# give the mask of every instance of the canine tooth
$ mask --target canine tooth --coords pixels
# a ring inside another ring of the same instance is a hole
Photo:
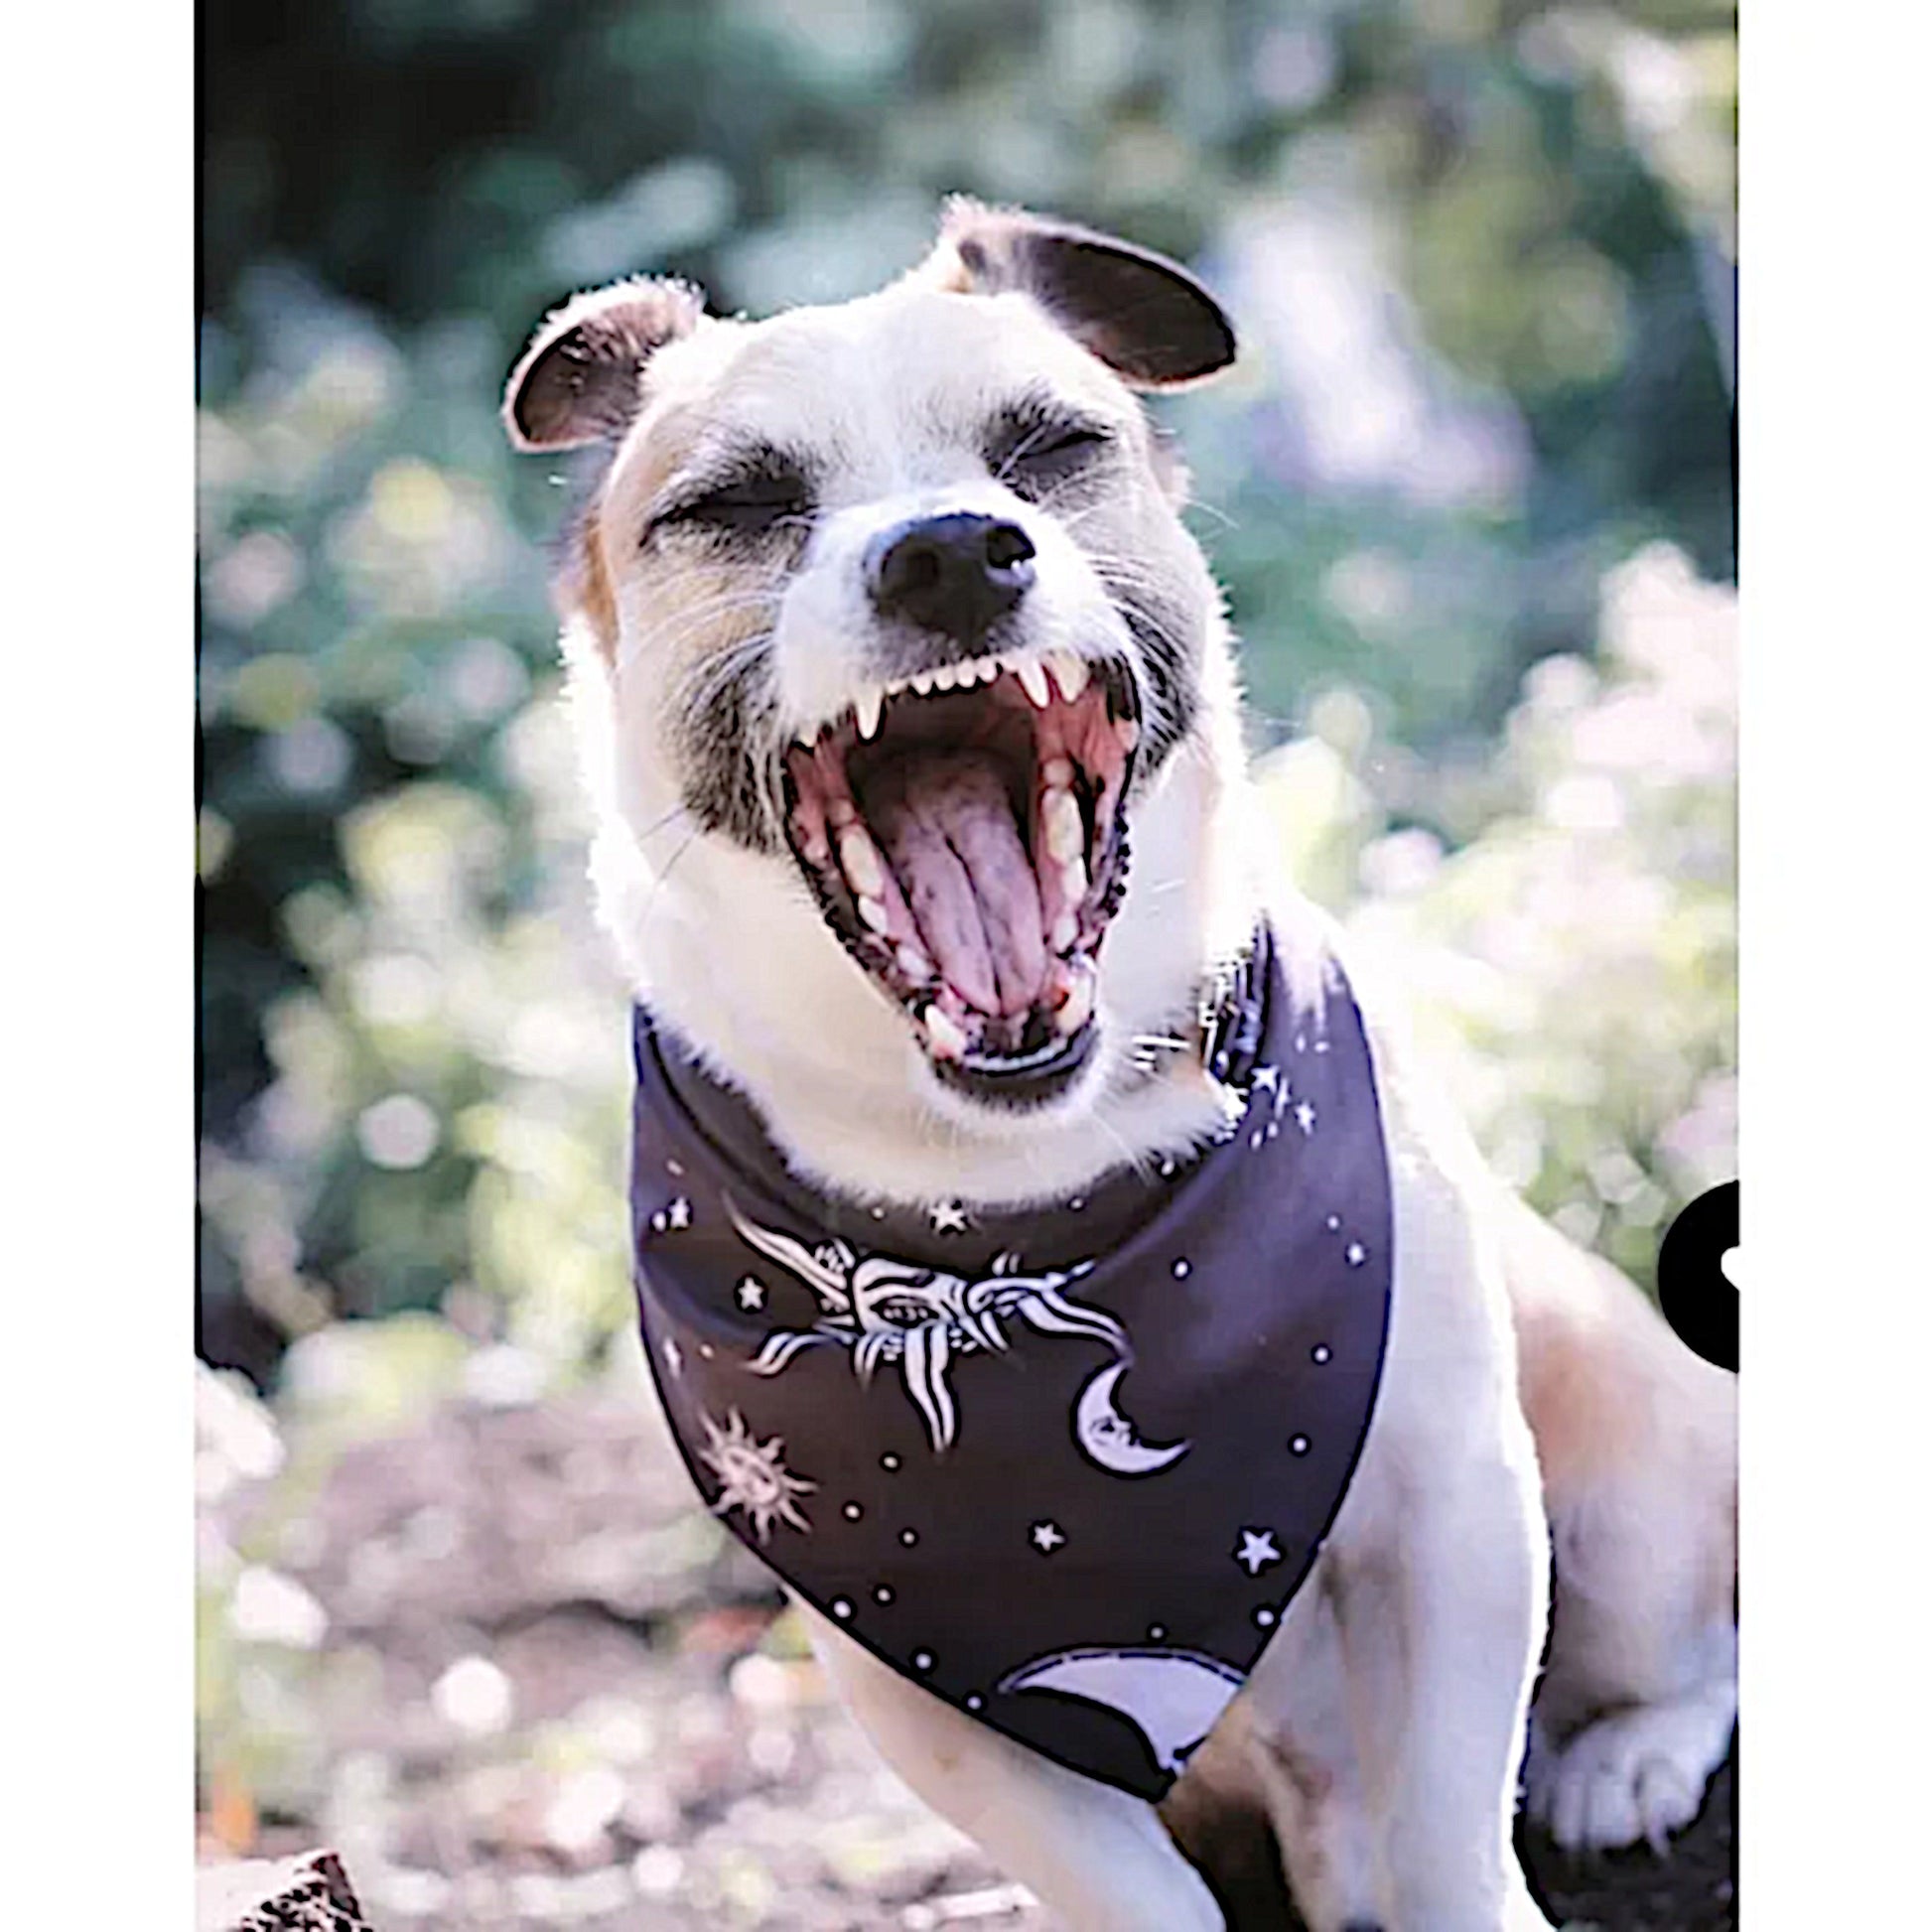
[[[863,691],[854,706],[861,740],[870,740],[876,736],[879,729],[885,697],[884,691],[875,686]]]
[[[857,821],[857,808],[849,797],[839,797],[832,800],[827,811],[828,820],[836,828],[848,827]]]
[[[1015,667],[1015,672],[1033,705],[1038,709],[1045,709],[1051,701],[1051,695],[1044,667],[1036,660],[1030,659]]]
[[[1060,1035],[1069,1036],[1077,1032],[1091,1017],[1094,1005],[1094,987],[1091,973],[1081,973],[1074,977],[1066,1000],[1053,1017],[1054,1028]]]
[[[1048,660],[1064,700],[1070,703],[1079,697],[1089,681],[1090,673],[1085,660],[1067,651],[1058,651],[1051,654]]]
[[[916,980],[923,980],[932,973],[932,964],[922,951],[909,943],[900,943],[896,950],[897,963],[907,976]]]
[[[885,879],[880,857],[869,835],[862,826],[851,824],[842,831],[839,841],[840,858],[848,880],[862,897],[883,898]]]
[[[1072,946],[1077,936],[1077,923],[1072,911],[1066,910],[1058,915],[1051,926],[1048,937],[1049,948],[1056,954],[1065,954]]]
[[[858,909],[863,922],[876,932],[885,933],[890,923],[890,914],[882,899],[862,894],[858,899]]]
[[[1076,905],[1085,898],[1089,886],[1088,876],[1082,859],[1076,856],[1064,861],[1061,870],[1061,882],[1063,897],[1069,904]]]
[[[1132,719],[1123,719],[1116,722],[1115,729],[1117,737],[1123,751],[1130,753],[1136,749],[1140,738],[1140,728]]]
[[[933,673],[920,673],[912,676],[910,682],[915,693],[920,696],[930,695],[936,680]]]
[[[967,1042],[964,1033],[954,1021],[935,1003],[925,1009],[923,1019],[932,1051],[936,1057],[955,1059],[963,1056]]]
[[[1042,798],[1041,820],[1046,851],[1063,866],[1084,854],[1085,832],[1078,804],[1069,790],[1055,788],[1046,790]]]
[[[1071,787],[1075,774],[1072,760],[1063,757],[1056,757],[1047,760],[1041,767],[1042,783],[1049,789],[1066,789]]]

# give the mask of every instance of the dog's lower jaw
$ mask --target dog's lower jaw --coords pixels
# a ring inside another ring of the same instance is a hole
[[[1017,1205],[1074,1192],[1125,1161],[1187,1151],[1222,1126],[1224,1099],[1185,1049],[1157,1044],[1152,1075],[1135,1066],[1136,1044],[1181,1038],[1203,974],[1249,937],[1265,903],[1231,666],[1212,649],[1198,721],[1132,808],[1133,864],[1125,899],[1102,948],[1098,992],[1099,1040],[1092,1062],[1060,1097],[1029,1110],[992,1109],[946,1089],[898,1014],[843,951],[788,863],[701,837],[653,869],[638,834],[677,802],[608,793],[592,861],[600,911],[634,991],[698,1050],[711,1071],[753,1098],[785,1156],[805,1175],[858,1198]]]

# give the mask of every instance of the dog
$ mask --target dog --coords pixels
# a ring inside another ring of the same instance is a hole
[[[1685,1350],[1629,1282],[1547,1225],[1494,1179],[1403,1041],[1393,1001],[1370,992],[1327,921],[1282,876],[1248,787],[1237,670],[1219,590],[1181,518],[1188,479],[1143,398],[1212,378],[1235,359],[1234,329],[1207,289],[1172,260],[1067,223],[954,200],[927,260],[877,294],[756,321],[710,316],[697,289],[643,277],[575,298],[543,321],[508,380],[503,418],[518,449],[601,453],[556,560],[568,699],[598,819],[591,864],[600,915],[638,999],[810,1186],[875,1208],[1027,1218],[1119,1174],[1203,1157],[1239,1123],[1228,1089],[1199,1049],[1200,990],[1264,923],[1297,1015],[1356,987],[1372,1051],[1395,1258],[1372,1420],[1319,1550],[1242,1687],[1186,1761],[1166,1815],[1239,1791],[1266,1812],[1296,1903],[1313,1932],[1518,1932],[1546,1924],[1510,1849],[1518,1792],[1567,1848],[1659,1844],[1694,1817],[1735,1722],[1734,1380]],[[1075,1929],[1206,1932],[1227,1922],[1216,1892],[1148,1797],[1083,1774],[927,1690],[795,1592],[830,1683],[902,1780]],[[900,1271],[891,1292],[918,1303],[871,1356],[898,1362],[939,1447],[950,1368],[910,1339],[937,1295],[962,1322],[1043,1292],[1079,1311],[1078,1271],[1035,1291]],[[817,1503],[737,1415],[698,1447],[768,1539],[795,1533]],[[858,1256],[809,1245],[738,1213],[743,1235],[825,1296],[817,1356],[862,1343]],[[853,776],[886,745],[907,749],[918,780]],[[1262,1253],[1253,1272],[1268,1294],[1293,1295]]]

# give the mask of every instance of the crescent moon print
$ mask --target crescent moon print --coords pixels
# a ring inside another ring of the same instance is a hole
[[[1100,1705],[1126,1718],[1143,1732],[1161,1770],[1179,1773],[1188,1755],[1204,1739],[1244,1680],[1236,1670],[1216,1659],[1186,1650],[1142,1647],[1121,1650],[1083,1649],[1063,1652],[1035,1661],[1008,1674],[997,1686],[1002,1693],[1052,1692]]]
[[[1167,1468],[1186,1453],[1191,1445],[1185,1441],[1166,1446],[1145,1444],[1132,1421],[1117,1410],[1113,1392],[1131,1364],[1118,1360],[1097,1373],[1083,1388],[1075,1409],[1074,1434],[1079,1448],[1090,1460],[1112,1473],[1127,1476],[1148,1475]]]
[[[743,1240],[793,1275],[819,1301],[819,1318],[807,1329],[778,1328],[768,1333],[750,1366],[759,1375],[777,1375],[806,1348],[834,1343],[850,1350],[857,1379],[867,1385],[882,1362],[898,1368],[907,1395],[921,1414],[934,1451],[947,1449],[959,1434],[958,1406],[949,1375],[953,1360],[982,1352],[1006,1352],[1013,1345],[1001,1323],[1016,1318],[1041,1333],[1097,1340],[1122,1357],[1130,1352],[1126,1331],[1110,1314],[1069,1300],[1059,1291],[1092,1269],[1092,1261],[1035,1274],[1020,1273],[1017,1262],[989,1277],[974,1280],[881,1255],[861,1255],[840,1240],[814,1248],[745,1218],[727,1196],[726,1210]]]

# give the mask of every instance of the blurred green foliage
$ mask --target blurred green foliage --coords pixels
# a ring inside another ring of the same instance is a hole
[[[302,7],[217,0],[203,10],[205,176],[202,488],[204,1349],[265,1372],[283,1340],[343,1314],[435,1309],[473,1336],[506,1336],[561,1373],[597,1353],[628,1303],[621,1196],[624,1025],[579,887],[582,828],[556,710],[540,545],[562,507],[554,472],[508,456],[493,416],[500,375],[534,318],[567,290],[646,267],[695,277],[724,311],[845,296],[901,270],[927,245],[939,194],[957,189],[1076,215],[1195,260],[1232,303],[1246,349],[1231,379],[1163,407],[1195,468],[1198,531],[1228,588],[1265,745],[1315,727],[1271,767],[1285,829],[1313,890],[1413,957],[1424,1015],[1489,1149],[1538,1201],[1641,1274],[1675,1205],[1730,1169],[1729,345],[1735,13],[1703,0],[1561,7],[1514,0],[320,0]]]

